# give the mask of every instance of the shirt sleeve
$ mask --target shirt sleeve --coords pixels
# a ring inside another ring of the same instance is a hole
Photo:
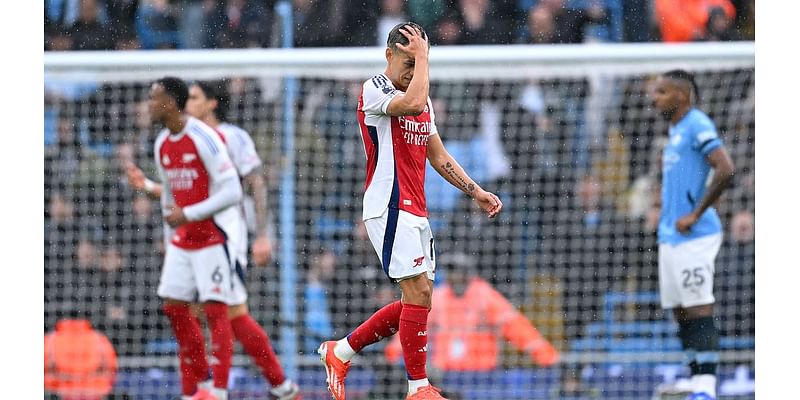
[[[255,145],[249,134],[245,131],[240,129],[235,129],[228,139],[228,147],[230,145],[232,160],[235,165],[238,172],[239,176],[243,177],[249,174],[255,169],[261,165],[262,161],[256,152]]]
[[[162,214],[166,214],[170,207],[174,202],[169,182],[160,160],[160,150],[163,140],[157,140],[155,145],[154,154],[156,169],[162,185],[162,190],[160,198],[160,202],[162,211]],[[165,222],[162,224],[163,234],[163,239],[165,247],[169,244],[174,233],[174,229]]]
[[[156,142],[154,148],[154,159],[157,173],[162,185],[162,192],[160,198],[160,202],[163,210],[166,211],[169,206],[174,203],[169,180],[163,168],[161,161],[160,151],[163,141],[160,137]]]
[[[404,92],[395,89],[390,80],[382,75],[377,75],[363,83],[362,94],[362,102],[363,100],[362,110],[367,114],[372,114],[385,115],[389,104],[394,97]]]
[[[703,156],[707,156],[714,150],[722,145],[721,139],[719,137],[715,127],[712,123],[703,121],[696,126],[692,141],[692,148],[700,152]]]
[[[428,102],[429,111],[431,122],[430,135],[436,134],[440,134],[437,127],[435,123],[435,115],[433,106],[430,97],[428,97],[427,104]]]
[[[241,201],[242,195],[242,189],[238,174],[228,154],[224,145],[218,135],[203,132],[194,134],[206,136],[201,140],[195,140],[195,144],[200,157],[209,176],[211,192],[208,198],[183,209],[184,214],[189,221],[197,221],[207,219],[216,213]]]

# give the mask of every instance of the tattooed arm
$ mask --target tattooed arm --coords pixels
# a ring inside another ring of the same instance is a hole
[[[451,184],[474,199],[478,204],[488,215],[491,218],[497,215],[502,209],[502,203],[498,197],[494,194],[483,190],[476,182],[471,179],[455,159],[446,150],[438,134],[434,134],[429,137],[427,148],[427,158],[436,171]]]

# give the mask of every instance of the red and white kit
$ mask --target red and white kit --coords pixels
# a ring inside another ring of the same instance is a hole
[[[166,129],[162,130],[155,143],[155,156],[163,186],[161,199],[163,209],[166,213],[172,204],[182,208],[189,222],[176,228],[169,237],[158,293],[160,297],[193,302],[217,301],[232,305],[243,303],[247,299],[240,296],[246,292],[241,281],[235,277],[236,255],[242,231],[242,218],[240,206],[242,191],[238,174],[220,134],[204,123],[188,116],[184,131],[173,135]]]
[[[404,93],[396,89],[386,75],[379,74],[364,82],[358,108],[358,117],[367,158],[366,188],[363,205],[363,218],[371,241],[382,263],[385,273],[392,279],[399,280],[425,273],[433,281],[435,268],[433,236],[428,221],[424,189],[425,171],[427,159],[427,145],[430,135],[438,134],[430,98],[422,114],[415,116],[391,116],[386,113],[390,102],[396,95]]]
[[[227,123],[222,123],[215,128],[221,136],[227,147],[228,153],[240,179],[249,174],[262,165],[262,161],[258,155],[253,140],[246,131],[235,125]],[[253,200],[248,196],[243,196],[240,206],[242,220],[235,241],[237,245],[233,252],[233,256],[237,263],[235,267],[236,274],[242,283],[242,288],[246,289],[245,269],[248,264],[248,225],[252,225],[255,232],[255,208]],[[237,293],[236,298],[248,299],[246,291],[242,289],[242,293]]]

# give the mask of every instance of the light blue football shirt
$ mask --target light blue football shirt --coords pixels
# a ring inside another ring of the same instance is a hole
[[[669,127],[669,140],[663,152],[662,169],[662,186],[661,191],[662,207],[658,230],[659,243],[678,244],[686,241],[721,232],[721,222],[713,207],[708,207],[686,235],[681,233],[676,229],[676,222],[683,216],[694,210],[705,195],[706,185],[711,167],[707,161],[707,155],[722,145],[714,124],[709,117],[698,109],[692,108],[678,123]]]

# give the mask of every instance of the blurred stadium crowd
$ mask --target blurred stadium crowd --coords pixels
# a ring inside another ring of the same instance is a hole
[[[294,47],[361,46],[382,45],[391,27],[408,19],[419,23],[430,33],[432,43],[438,45],[481,44],[617,42],[755,40],[755,0],[676,1],[672,0],[320,0],[292,0]],[[231,48],[278,47],[281,42],[281,27],[273,0],[45,0],[45,50],[101,50]]]

